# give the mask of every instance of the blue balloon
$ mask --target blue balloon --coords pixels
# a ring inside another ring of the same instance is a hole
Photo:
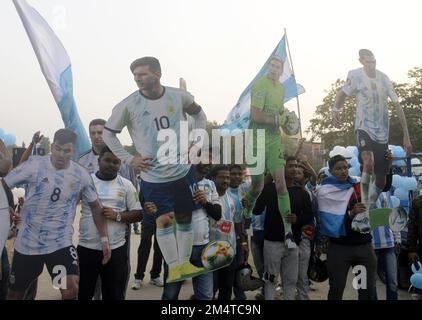
[[[422,289],[422,274],[420,273],[416,273],[411,276],[410,281],[413,287],[417,288],[418,289]]]
[[[16,137],[14,135],[10,134],[5,134],[7,135],[4,135],[3,139],[6,146],[9,146],[15,144],[16,140]]]
[[[418,273],[422,273],[422,266],[421,262],[418,261],[413,263],[412,262],[411,269],[414,274]]]
[[[391,200],[391,204],[392,208],[396,208],[400,206],[400,199],[395,196],[391,196],[390,198]]]
[[[416,190],[417,186],[417,182],[415,177],[404,177],[403,180],[402,187],[407,190],[409,191],[412,190]]]
[[[354,157],[350,160],[350,165],[353,167],[358,167],[359,169],[360,165],[358,158],[356,156]]]
[[[396,153],[397,155],[395,156],[400,157],[406,157],[406,153],[402,147],[401,146],[397,146],[396,149]]]
[[[405,161],[403,160],[395,160],[391,163],[395,166],[398,167],[405,167],[406,165]]]
[[[347,149],[345,150],[347,150],[352,153],[355,157],[358,157],[359,151],[358,153],[358,148],[355,146],[349,146],[345,148]]]
[[[349,175],[352,176],[360,176],[360,168],[355,166],[351,166],[353,167],[349,168]]]
[[[405,157],[406,155],[405,151],[404,150],[401,146],[389,145],[389,149],[390,149],[394,158],[401,157]],[[393,165],[401,167],[406,166],[406,164],[404,160],[394,160],[393,163]]]
[[[404,178],[399,175],[395,174],[394,176],[393,174],[392,185],[396,188],[397,188],[401,187],[403,179]]]
[[[398,199],[403,200],[407,200],[408,198],[408,191],[405,189],[401,187],[397,188],[394,192],[394,197],[395,195]]]

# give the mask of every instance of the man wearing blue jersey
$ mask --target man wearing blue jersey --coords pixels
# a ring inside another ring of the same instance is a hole
[[[9,173],[4,180],[10,188],[24,184],[28,185],[25,203],[21,213],[22,217],[22,224],[17,235],[11,273],[9,282],[10,288],[7,299],[22,299],[27,288],[41,273],[45,263],[52,278],[53,286],[61,289],[62,299],[76,299],[78,292],[78,260],[76,250],[72,244],[73,224],[77,204],[81,194],[83,200],[88,202],[92,210],[94,221],[101,237],[101,241],[103,256],[103,265],[109,261],[111,253],[108,240],[105,219],[102,214],[102,207],[99,201],[92,179],[84,168],[71,160],[75,150],[76,134],[69,129],[60,129],[55,133],[52,147],[51,156],[33,156]]]
[[[106,124],[103,137],[105,142],[118,157],[136,169],[141,170],[141,190],[146,201],[155,203],[158,210],[156,214],[157,229],[156,236],[164,258],[169,266],[169,274],[167,282],[180,281],[185,277],[203,272],[202,268],[195,267],[188,261],[191,255],[193,236],[191,221],[194,208],[193,195],[197,188],[194,170],[188,162],[187,149],[184,153],[180,145],[189,143],[181,140],[179,147],[177,138],[180,134],[182,123],[187,127],[186,114],[190,115],[194,121],[194,129],[206,129],[206,117],[200,106],[195,103],[193,96],[186,91],[161,85],[161,67],[159,61],[153,57],[144,57],[134,61],[130,67],[139,89],[121,102],[114,108],[111,116]],[[126,151],[116,136],[124,127],[128,129],[138,154],[133,156]],[[173,151],[168,157],[160,152],[164,145],[169,146]],[[176,236],[173,229],[173,219],[176,223]],[[174,134],[168,136],[169,131]]]
[[[356,113],[355,130],[359,153],[359,159],[363,166],[361,182],[362,202],[367,204],[367,210],[355,216],[352,227],[355,231],[366,233],[370,232],[369,219],[369,209],[374,208],[376,202],[386,183],[387,165],[385,154],[388,148],[389,128],[389,117],[387,101],[388,97],[391,99],[403,130],[403,146],[408,156],[412,152],[412,148],[405,115],[399,103],[398,97],[389,78],[383,73],[376,69],[376,61],[372,51],[362,48],[359,52],[359,60],[363,67],[349,72],[346,83],[337,94],[332,110],[334,125],[339,129],[341,125],[339,114],[347,96],[356,96]]]

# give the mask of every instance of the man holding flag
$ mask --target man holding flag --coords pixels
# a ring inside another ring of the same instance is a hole
[[[284,99],[285,91],[283,86],[279,81],[282,74],[284,61],[277,55],[273,55],[270,59],[268,65],[268,71],[267,75],[257,80],[252,89],[251,96],[251,105],[249,129],[265,129],[265,166],[272,176],[275,182],[277,191],[279,210],[282,216],[285,227],[285,244],[290,249],[296,248],[291,231],[291,217],[289,196],[284,177],[284,169],[285,163],[280,129],[288,120],[285,113],[284,104]],[[243,202],[246,208],[246,216],[250,216],[255,203],[264,186],[264,174],[253,175],[251,187],[245,195]],[[253,154],[257,154],[257,149],[263,146],[257,146],[257,140],[253,132],[249,139],[249,143],[252,143]]]

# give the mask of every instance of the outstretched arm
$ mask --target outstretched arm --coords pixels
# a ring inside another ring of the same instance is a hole
[[[106,145],[111,149],[113,153],[117,156],[124,162],[129,163],[133,160],[133,156],[125,150],[119,139],[117,138],[116,134],[117,132],[113,130],[106,127],[105,126],[105,130],[103,132],[103,139]]]
[[[35,145],[40,142],[43,137],[43,135],[40,135],[40,131],[36,131],[38,132],[34,133],[32,140],[28,147],[24,152],[21,157],[19,163],[20,164],[28,160],[32,153],[34,145]]]
[[[185,112],[191,116],[194,119],[195,123],[195,129],[206,129],[207,122],[207,118],[204,112],[201,107],[195,102],[193,102],[189,107],[185,108]]]
[[[340,128],[341,124],[339,116],[339,113],[343,106],[344,106],[345,100],[347,96],[345,92],[341,89],[337,93],[334,104],[331,110],[332,112],[332,116],[334,125],[336,128]]]
[[[410,155],[412,152],[412,146],[410,140],[410,136],[408,130],[407,122],[402,108],[398,102],[393,103],[393,104],[397,113],[399,120],[403,130],[403,146],[405,150],[407,155]]]

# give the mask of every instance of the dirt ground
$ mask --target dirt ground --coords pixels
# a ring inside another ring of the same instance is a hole
[[[132,290],[130,287],[134,279],[133,275],[136,269],[137,257],[137,251],[140,241],[140,235],[137,235],[132,232],[131,237],[130,259],[131,265],[131,271],[129,285],[127,291],[126,299],[131,300],[161,300],[162,288],[149,284],[149,274],[152,264],[152,252],[151,252],[145,274],[146,274],[144,281],[140,290]],[[45,267],[39,279],[36,300],[56,300],[61,298],[60,292],[52,287],[51,279]],[[321,283],[314,283],[309,295],[311,300],[326,300],[328,291],[328,281]],[[357,291],[351,287],[353,276],[350,270],[350,272],[343,298],[346,300],[357,300]],[[193,293],[191,280],[186,280],[179,295],[179,300],[188,300]],[[378,300],[384,300],[386,295],[385,290],[385,285],[378,280],[377,283]],[[77,244],[78,233],[79,213],[75,221],[74,228],[75,232],[74,237],[74,244]],[[399,300],[408,300],[410,295],[405,291],[399,289]],[[10,259],[13,251],[13,239],[7,241],[7,246]],[[258,291],[253,292],[249,291],[246,294],[248,300],[254,300]],[[276,299],[282,300],[282,293],[278,290]],[[251,257],[249,263],[253,265]]]

